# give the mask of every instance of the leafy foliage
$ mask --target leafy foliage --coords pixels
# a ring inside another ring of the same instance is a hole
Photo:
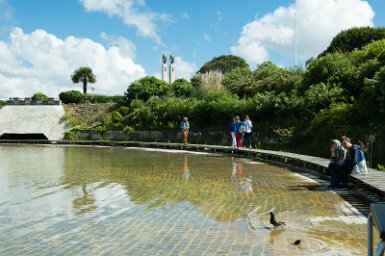
[[[327,48],[321,55],[322,56],[326,55],[330,53],[339,52],[350,52],[356,49],[360,49],[364,46],[374,41],[385,39],[385,28],[360,27],[356,27],[341,32],[336,36],[334,38],[331,43]]]
[[[39,99],[42,100],[48,100],[48,96],[41,92],[36,92],[38,93],[33,94],[32,99],[35,100]]]
[[[72,122],[75,129],[94,129],[103,132],[107,130],[149,130],[178,129],[178,125],[183,116],[188,116],[193,129],[213,129],[227,131],[229,119],[233,116],[248,114],[254,122],[254,130],[279,136],[288,150],[323,156],[328,153],[328,140],[346,134],[355,139],[365,139],[367,134],[376,134],[379,142],[374,142],[373,163],[384,162],[382,157],[385,152],[385,88],[385,29],[363,28],[356,28],[339,33],[325,52],[316,58],[311,58],[306,65],[306,69],[297,68],[293,69],[282,68],[270,62],[261,63],[255,70],[251,70],[242,58],[230,55],[220,56],[206,63],[190,82],[180,78],[170,85],[154,77],[145,77],[134,82],[127,89],[123,102],[117,98],[112,102],[118,102],[108,112],[94,119],[83,115],[85,126],[80,122]],[[102,96],[90,95],[86,97],[77,91],[61,92],[60,97],[64,103],[95,102],[111,100]]]
[[[173,93],[176,97],[189,97],[193,95],[194,91],[194,86],[184,78],[181,78],[174,81],[171,86]]]
[[[65,104],[71,103],[75,103],[75,104],[79,103],[83,100],[83,96],[81,92],[80,91],[72,90],[70,91],[61,92],[59,95],[60,100]]]
[[[127,102],[129,103],[133,100],[140,100],[144,101],[144,102],[148,100],[152,97],[158,97],[163,96],[167,94],[171,91],[171,88],[169,84],[153,76],[149,76],[138,80],[133,83],[129,86],[125,95]]]
[[[249,68],[248,64],[246,62],[243,58],[237,56],[231,55],[221,55],[223,56],[216,57],[211,60],[211,61],[207,62],[199,69],[198,73],[206,73],[212,71],[216,72],[220,72],[223,74],[225,74],[237,68]]]
[[[86,94],[87,94],[87,87],[88,83],[96,83],[96,77],[93,73],[92,69],[89,67],[81,67],[77,69],[76,69],[72,75],[71,74],[71,79],[73,82],[74,83],[80,83],[80,81],[83,85],[83,93]]]
[[[113,96],[109,96],[96,94],[89,94],[85,95],[83,94],[79,91],[71,90],[73,91],[69,91],[61,92],[59,95],[60,100],[65,104],[76,103],[74,104],[83,103],[113,103],[124,104],[125,100],[124,101],[124,96],[117,95]]]

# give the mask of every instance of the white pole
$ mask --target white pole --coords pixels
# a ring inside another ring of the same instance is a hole
[[[294,65],[297,66],[298,64],[298,47],[297,42],[298,44],[297,39],[297,14],[295,11],[294,16]]]

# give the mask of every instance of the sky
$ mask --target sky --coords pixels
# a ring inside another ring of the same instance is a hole
[[[334,36],[342,30],[357,26],[385,27],[385,6],[383,0],[238,0],[35,0],[0,0],[0,99],[11,97],[27,97],[36,92],[42,92],[56,98],[61,91],[74,89],[81,90],[81,85],[72,84],[70,76],[75,69],[81,66],[88,66],[92,68],[97,77],[97,83],[92,86],[93,92],[111,95],[122,94],[132,82],[146,75],[160,76],[161,54],[174,55],[175,59],[177,78],[190,78],[200,66],[214,57],[225,54],[233,54],[243,57],[252,68],[265,61],[272,61],[279,66],[290,67],[295,63],[295,45],[297,45],[297,63],[302,64],[312,56],[316,56],[326,48]]]

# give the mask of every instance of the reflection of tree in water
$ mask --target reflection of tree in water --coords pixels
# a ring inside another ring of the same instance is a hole
[[[220,221],[231,221],[241,218],[245,218],[250,211],[258,206],[262,206],[261,212],[275,207],[277,212],[286,211],[291,208],[300,210],[313,194],[320,194],[316,191],[296,191],[289,193],[288,189],[293,184],[298,185],[298,179],[279,167],[264,165],[255,165],[251,166],[241,160],[236,160],[239,165],[235,170],[235,176],[238,181],[240,177],[253,177],[253,193],[241,193],[234,189],[234,184],[228,181],[233,167],[231,159],[227,158],[206,157],[197,155],[188,155],[187,162],[185,155],[117,149],[77,148],[66,148],[66,165],[62,181],[69,190],[86,188],[81,196],[75,195],[74,208],[78,212],[78,206],[84,206],[92,210],[91,205],[98,207],[94,191],[101,187],[107,186],[121,185],[126,189],[129,199],[136,204],[145,204],[149,207],[162,207],[166,209],[182,202],[200,209],[204,215],[212,216]],[[191,173],[187,183],[181,179],[181,170],[188,169]],[[324,208],[322,215],[334,213],[333,209]],[[323,204],[330,204],[328,198],[318,201]],[[251,189],[247,188],[240,191],[247,191]],[[315,215],[320,213],[314,210]],[[263,168],[260,172],[257,168]],[[316,205],[314,201],[311,205]],[[110,195],[112,199],[114,195]]]
[[[63,180],[67,189],[83,189],[82,196],[73,199],[74,210],[84,212],[91,211],[97,207],[95,198],[92,192],[95,187],[102,187],[113,183],[123,185],[126,189],[131,201],[138,204],[148,204],[148,207],[169,207],[182,202],[188,202],[202,210],[205,215],[212,216],[221,221],[231,221],[246,215],[248,211],[255,207],[258,200],[253,196],[248,198],[237,195],[231,188],[227,176],[229,165],[228,160],[222,165],[217,158],[197,156],[192,155],[188,157],[184,154],[182,158],[177,154],[170,154],[114,149],[82,148],[66,148],[66,163]],[[187,182],[181,178],[181,170],[185,173],[189,173]]]
[[[74,192],[73,207],[76,212],[85,213],[94,210],[98,205],[98,199],[94,193],[100,187],[118,185],[126,190],[130,201],[137,204],[144,205],[149,209],[153,207],[168,209],[180,203],[185,207],[198,209],[202,215],[212,217],[221,222],[229,222],[243,218],[247,221],[247,217],[255,208],[259,206],[258,214],[263,213],[274,207],[276,212],[281,214],[287,210],[288,214],[284,219],[288,221],[288,229],[295,227],[301,234],[326,237],[340,242],[343,236],[340,232],[331,233],[330,230],[346,230],[346,225],[342,222],[322,222],[319,227],[310,228],[301,221],[309,216],[335,216],[336,212],[334,205],[339,202],[338,196],[317,191],[297,188],[302,184],[311,185],[279,167],[267,165],[251,165],[240,159],[236,160],[237,166],[228,158],[221,158],[190,155],[168,154],[117,149],[77,148],[65,148],[66,163],[62,181],[65,188]],[[229,181],[230,172],[238,182],[241,177],[253,177],[253,192],[241,193],[236,188],[241,185]],[[268,225],[269,215],[264,214],[250,220],[249,226],[257,227],[258,232],[267,232],[259,227]],[[265,236],[266,243],[281,242],[288,234],[278,231]],[[189,170],[191,174],[186,183],[181,177],[181,171]],[[357,238],[345,242],[357,242]],[[114,199],[114,195],[110,193],[110,198]],[[360,229],[359,225],[353,229]],[[108,189],[109,193],[114,191]]]

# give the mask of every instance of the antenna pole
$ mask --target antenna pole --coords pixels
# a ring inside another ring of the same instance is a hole
[[[294,16],[294,65],[297,66],[298,66],[298,49],[297,32],[297,14],[295,11]]]

